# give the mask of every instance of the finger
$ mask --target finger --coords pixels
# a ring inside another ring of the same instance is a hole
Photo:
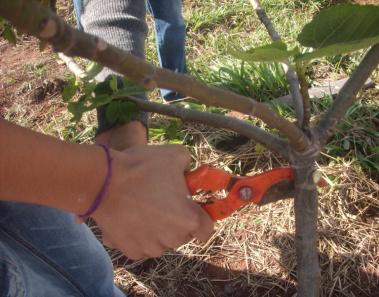
[[[210,238],[214,231],[214,223],[208,214],[199,206],[199,212],[200,210],[199,219],[200,221],[196,230],[192,231],[192,235],[198,239],[203,242],[205,242]]]
[[[144,255],[149,258],[157,258],[161,256],[167,249],[168,248],[164,246],[158,242],[158,243],[151,244],[153,243],[146,243],[141,246],[144,246],[143,251]]]
[[[149,258],[148,256],[142,253],[138,252],[134,253],[135,252],[123,252],[124,255],[131,260],[136,261],[137,261]]]
[[[171,145],[169,146],[174,154],[175,163],[184,171],[188,171],[190,169],[191,157],[191,156],[189,152],[184,146],[180,145]]]
[[[171,233],[169,234],[174,236],[168,236],[164,238],[161,242],[161,244],[166,250],[169,249],[176,249],[181,246],[191,241],[194,237],[190,234],[184,234],[184,232],[182,232],[182,235],[177,235],[175,236],[173,232],[169,232]]]

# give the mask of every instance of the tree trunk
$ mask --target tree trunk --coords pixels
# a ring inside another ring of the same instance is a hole
[[[316,185],[313,179],[313,175],[315,168],[315,163],[313,159],[302,159],[298,156],[294,159],[295,177],[295,197],[296,243],[297,262],[298,292],[298,297],[319,297],[320,291],[320,278],[321,278],[319,265],[318,248],[317,223],[318,203],[318,195]]]

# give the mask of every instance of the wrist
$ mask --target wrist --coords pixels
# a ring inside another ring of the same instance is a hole
[[[114,127],[108,130],[103,132],[96,137],[95,142],[97,144],[102,144],[106,145],[111,148],[118,151],[122,151],[130,147],[138,145],[147,145],[147,129],[145,125],[138,121],[133,121],[123,125]]]
[[[113,161],[112,156],[110,150],[107,145],[99,144],[99,148],[100,146],[104,151],[107,162],[107,171],[106,176],[103,182],[99,191],[91,204],[85,212],[76,215],[76,220],[79,224],[83,222],[93,214],[98,208],[107,194],[109,190],[110,184],[112,179],[113,169]]]
[[[71,144],[73,153],[68,167],[75,168],[72,172],[72,177],[66,181],[66,185],[72,191],[68,191],[67,199],[56,201],[62,205],[54,205],[54,207],[58,207],[77,214],[84,214],[91,206],[98,193],[102,190],[102,186],[107,176],[107,172],[108,168],[107,159],[104,153],[104,149],[96,145],[78,144]]]

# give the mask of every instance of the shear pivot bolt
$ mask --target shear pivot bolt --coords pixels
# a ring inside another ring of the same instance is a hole
[[[244,201],[247,201],[251,199],[253,192],[251,188],[247,186],[246,186],[239,188],[239,198]]]

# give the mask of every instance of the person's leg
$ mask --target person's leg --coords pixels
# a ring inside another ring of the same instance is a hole
[[[185,42],[186,29],[182,15],[182,0],[148,0],[148,6],[150,12],[154,18],[157,50],[158,54],[158,57],[161,67],[177,72],[182,73],[186,73]],[[170,101],[183,97],[173,91],[162,89],[161,94],[165,100]]]
[[[57,297],[118,297],[125,296],[113,283],[113,268],[109,256],[87,226],[83,224],[78,225],[74,222],[73,215],[59,210],[33,205],[17,203],[0,202],[0,296]]]
[[[140,58],[144,58],[144,47],[147,34],[147,26],[145,18],[146,10],[145,2],[142,0],[87,0],[83,0],[83,8],[81,16],[81,23],[85,32],[92,34],[101,38],[112,45],[124,50],[129,51]],[[105,113],[106,107],[100,107],[98,110],[98,119],[99,125],[98,134],[105,132],[115,125],[107,120]],[[108,68],[104,68],[95,79],[102,82],[115,72]],[[147,126],[148,117],[148,113],[141,113],[140,121]],[[141,95],[141,99],[147,99],[146,95]]]
[[[73,0],[75,16],[76,16],[77,26],[77,27],[79,30],[83,30],[80,19],[81,19],[82,9],[83,5],[82,0]]]

